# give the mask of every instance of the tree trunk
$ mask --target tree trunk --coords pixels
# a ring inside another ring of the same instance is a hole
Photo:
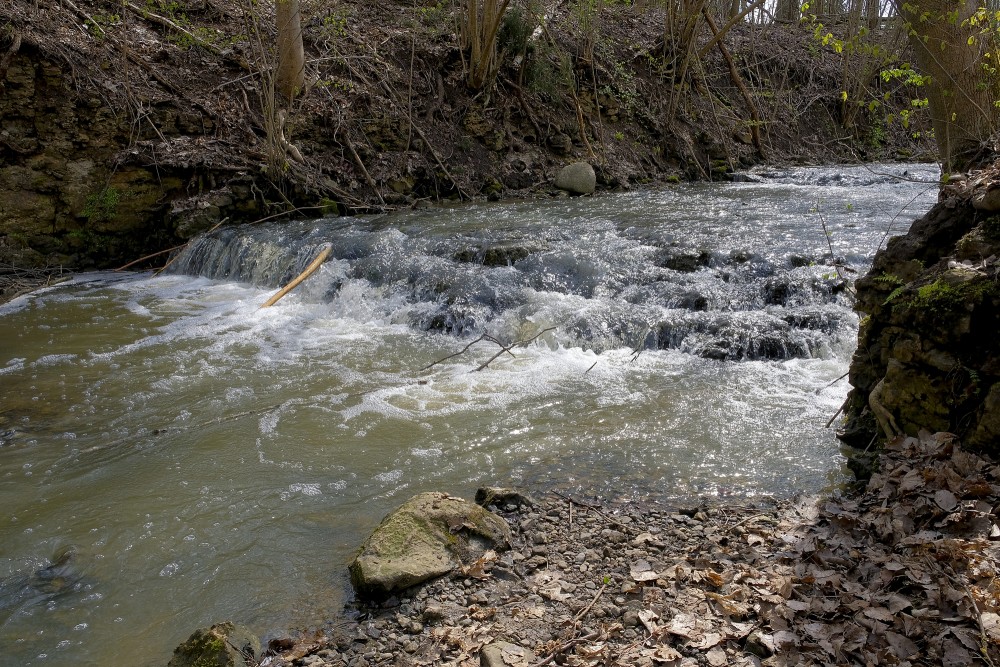
[[[941,164],[945,173],[961,173],[976,166],[991,156],[990,137],[1000,126],[1000,110],[993,103],[1000,98],[1000,78],[985,72],[983,68],[984,37],[964,23],[976,11],[978,3],[974,0],[918,0],[914,3],[895,0],[898,12],[908,24],[911,43],[919,70],[930,79],[927,89],[927,97]]]
[[[278,61],[275,77],[275,87],[277,92],[290,102],[304,87],[304,57],[299,0],[276,0],[276,24],[278,36]]]

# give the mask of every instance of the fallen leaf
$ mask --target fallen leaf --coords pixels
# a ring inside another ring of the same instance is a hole
[[[652,568],[649,562],[644,560],[639,560],[631,565],[630,569],[630,573],[633,580],[640,583],[643,582],[656,580],[659,576]]]
[[[650,633],[655,633],[659,627],[656,622],[660,617],[656,613],[651,610],[643,610],[638,613],[639,620]]]
[[[950,491],[942,489],[935,492],[934,497],[935,502],[940,508],[946,512],[953,512],[959,503],[958,498]]]
[[[709,663],[713,667],[721,667],[726,664],[728,661],[725,651],[717,647],[709,651],[706,657]]]
[[[891,631],[885,631],[884,637],[896,656],[901,659],[907,659],[913,656],[918,656],[920,649],[913,641],[902,635]]]
[[[862,611],[865,617],[876,620],[890,623],[894,621],[894,614],[888,609],[884,607],[870,607]]]

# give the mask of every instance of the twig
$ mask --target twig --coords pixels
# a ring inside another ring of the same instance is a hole
[[[356,165],[361,172],[369,186],[379,199],[382,205],[385,205],[385,201],[377,187],[376,183],[368,171],[356,150],[345,127],[341,126],[340,133],[351,156]]]
[[[149,259],[186,247],[189,244],[185,243],[156,252],[139,258],[113,270],[117,272],[123,271],[134,265]]]
[[[216,55],[221,57],[225,57],[221,49],[205,41],[189,31],[167,18],[140,8],[130,3],[126,3],[123,5],[137,15],[169,29],[174,30],[184,35],[190,39],[196,44]]]
[[[589,604],[575,616],[573,620],[574,624],[587,614],[601,596],[607,587],[607,583],[603,584]],[[572,503],[570,506],[572,507]]]
[[[511,348],[525,346],[538,338],[544,334],[555,329],[557,327],[550,327],[540,331],[534,336],[528,339],[518,341],[502,349],[487,361],[475,369],[477,372],[486,369],[489,365],[491,363],[505,353],[509,353],[514,356],[511,352]],[[492,342],[500,343],[494,339]]]
[[[599,636],[600,632],[594,631],[582,637],[570,640],[559,647],[551,654],[534,664],[530,667],[543,667],[551,663],[560,655],[570,650],[581,643],[595,639]]]
[[[827,423],[826,422],[825,428],[830,428],[833,423],[837,418],[844,410],[846,404],[846,400],[845,403],[841,405],[837,412],[833,415]]]
[[[180,257],[181,253],[179,253],[173,257],[165,264],[153,273],[154,277],[160,275],[164,271],[175,261]],[[229,220],[229,217],[226,217],[206,232],[205,235],[210,234]],[[190,240],[180,248],[186,248],[191,242]]]
[[[822,388],[816,391],[817,394],[830,387],[836,384],[840,381],[847,377],[851,373],[848,371],[842,375],[830,382]]]
[[[980,655],[990,667],[996,667],[985,649],[990,643],[989,639],[976,598],[973,596],[966,583],[958,579],[956,575],[950,573],[944,569],[945,566],[937,563],[936,559],[925,557],[925,560],[929,566],[939,571],[943,574],[955,585],[961,588],[970,601],[973,610],[975,614],[980,633],[981,648]]]
[[[419,126],[415,123],[413,123],[411,118],[412,127],[427,148],[431,153],[437,163],[441,168],[446,177],[452,182],[459,194],[460,198],[471,200],[472,197],[465,193],[458,181],[453,177],[441,158]],[[389,96],[390,100],[394,100],[394,92],[383,79],[381,82],[383,88]]]

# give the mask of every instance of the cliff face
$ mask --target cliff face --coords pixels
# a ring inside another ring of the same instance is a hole
[[[1000,295],[1000,201],[999,164],[945,188],[937,205],[913,225],[905,236],[894,238],[877,255],[869,274],[857,282],[858,309],[863,316],[858,345],[850,370],[852,389],[845,408],[847,421],[840,437],[849,445],[864,450],[873,440],[924,429],[957,433],[969,447],[994,454],[1000,451]]]
[[[160,201],[166,184],[155,181],[147,170],[115,167],[114,158],[129,137],[125,117],[105,104],[96,90],[84,93],[73,89],[71,75],[55,62],[42,57],[33,49],[27,48],[10,59],[0,96],[0,182],[0,251],[25,267],[53,264],[76,266],[87,263],[84,258],[98,250],[112,257],[132,254],[164,241],[148,223],[163,205]]]

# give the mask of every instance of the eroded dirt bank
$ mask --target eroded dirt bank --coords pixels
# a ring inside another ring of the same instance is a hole
[[[6,275],[114,266],[174,245],[221,222],[392,210],[445,200],[548,195],[554,174],[567,163],[583,160],[595,165],[599,190],[614,190],[686,179],[718,179],[735,170],[763,162],[829,162],[919,157],[927,146],[881,116],[850,111],[840,98],[847,57],[817,43],[808,25],[736,25],[723,40],[727,52],[712,46],[684,75],[671,69],[676,56],[664,46],[662,10],[642,11],[626,4],[609,4],[589,33],[567,2],[539,6],[541,13],[512,12],[501,33],[502,61],[494,84],[478,92],[466,86],[467,58],[457,32],[457,4],[343,1],[304,6],[307,88],[286,110],[273,106],[263,74],[273,65],[274,22],[268,2],[254,8],[234,0],[150,0],[144,4],[81,0],[70,5],[52,0],[17,0],[0,5],[0,262]],[[711,33],[703,24],[694,38],[700,48],[707,48]],[[870,84],[873,96],[884,93],[877,75]],[[273,137],[283,137],[275,155]]]

